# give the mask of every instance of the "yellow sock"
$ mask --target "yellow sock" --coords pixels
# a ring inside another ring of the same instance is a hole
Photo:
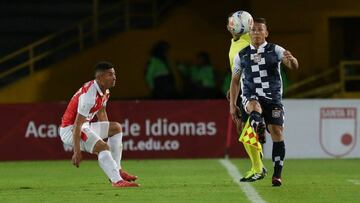
[[[256,173],[261,173],[262,171],[263,165],[260,153],[262,153],[255,148],[256,147],[251,147],[249,144],[248,147],[249,148],[247,152],[248,152],[249,156],[251,156],[252,163],[252,167]]]
[[[254,166],[254,162],[253,157],[251,153],[251,148],[254,148],[252,147],[251,146],[247,144],[243,144],[246,151],[251,161],[251,169],[252,171],[255,170]]]

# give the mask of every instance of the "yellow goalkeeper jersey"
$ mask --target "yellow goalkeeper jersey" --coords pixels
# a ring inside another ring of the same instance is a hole
[[[249,46],[250,42],[250,37],[248,33],[243,35],[236,41],[235,42],[233,38],[231,41],[231,44],[229,52],[230,68],[232,72],[233,70],[233,65],[234,59],[236,55],[237,54],[243,49],[248,46]]]

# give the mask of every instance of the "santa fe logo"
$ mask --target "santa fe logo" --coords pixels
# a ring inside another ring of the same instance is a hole
[[[352,107],[328,107],[320,109],[320,143],[322,148],[325,152],[331,156],[336,157],[342,157],[348,154],[353,150],[356,143],[356,139],[357,133],[356,131],[357,127],[357,109]]]

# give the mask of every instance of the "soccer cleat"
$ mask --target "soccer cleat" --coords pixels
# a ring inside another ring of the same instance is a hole
[[[256,133],[258,137],[258,139],[261,144],[265,144],[266,142],[265,131],[266,127],[264,123],[262,123],[262,122],[258,124],[256,131]]]
[[[242,177],[240,180],[240,182],[253,182],[251,181],[250,181],[252,176],[248,177]]]
[[[277,177],[272,177],[272,186],[281,186],[282,182],[281,178]]]
[[[262,176],[262,173],[254,173],[248,180],[247,182],[254,182],[258,180],[260,180],[264,178],[264,176]]]
[[[267,170],[264,166],[261,173],[257,173],[253,171],[248,171],[246,175],[247,176],[245,176],[239,180],[241,181],[239,182],[252,182],[263,179],[267,174]]]
[[[249,182],[249,180],[252,176],[252,175],[255,173],[251,170],[247,172],[246,175],[239,180],[241,182]]]
[[[115,187],[123,188],[124,187],[139,187],[140,185],[134,182],[130,182],[123,180],[121,180],[115,183],[112,183],[112,186]]]
[[[245,177],[243,177],[238,181],[243,182],[247,182],[248,179]]]
[[[260,173],[255,173],[251,176],[247,182],[252,182],[263,179],[267,174],[267,170],[264,166],[262,169],[262,172]]]
[[[126,170],[120,169],[119,171],[120,175],[124,180],[129,181],[134,181],[138,179],[138,177],[130,174],[125,171]]]

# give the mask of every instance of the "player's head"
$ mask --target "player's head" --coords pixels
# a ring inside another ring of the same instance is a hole
[[[232,26],[234,23],[233,14],[236,12],[232,12],[230,13],[229,14],[227,20],[227,30],[231,33],[233,37],[238,36],[240,36],[234,32],[232,28]]]
[[[264,18],[254,18],[254,22],[253,26],[250,31],[251,42],[254,44],[260,45],[261,44],[265,41],[268,36],[269,32],[268,34],[266,19]]]
[[[103,61],[99,61],[95,66],[95,77],[100,86],[101,86],[107,89],[115,86],[116,78],[116,76],[113,64],[109,63],[111,62]]]
[[[240,37],[240,36],[249,32],[253,24],[253,19],[250,13],[246,12],[248,11],[238,10],[240,11],[233,12],[228,15],[227,22],[227,30],[232,34],[233,38],[235,38]]]

